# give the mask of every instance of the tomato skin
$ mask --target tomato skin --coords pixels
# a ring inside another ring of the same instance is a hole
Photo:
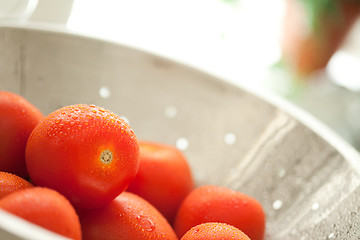
[[[10,194],[1,199],[0,200],[0,208],[28,221],[38,225],[44,228],[75,240],[81,240],[81,228],[79,218],[73,207],[66,198],[54,190],[40,187],[35,187],[17,191]]]
[[[139,156],[140,164],[138,172],[133,182],[129,186],[128,191],[136,194],[144,198],[157,208],[167,219],[172,224],[181,202],[194,187],[194,183],[191,171],[189,166],[187,160],[180,150],[172,146],[154,142],[146,141],[139,141],[140,151],[140,155]]]
[[[25,161],[25,149],[28,138],[34,128],[44,117],[42,113],[33,105],[24,98],[14,93],[4,91],[0,91],[0,171],[10,172],[24,178],[28,177]]]
[[[100,107],[92,105],[79,104],[64,107],[55,111],[46,117],[34,130],[29,138],[26,150],[26,163],[32,182],[36,185],[43,186],[55,189],[68,198],[76,208],[95,208],[105,205],[126,189],[135,176],[139,165],[138,156],[139,151],[137,138],[128,124],[122,119],[110,111]],[[110,163],[105,161],[110,159]]]
[[[13,192],[32,187],[34,186],[31,183],[24,179],[14,174],[9,173],[0,171],[0,199],[4,197]]]
[[[182,236],[191,228],[202,223],[211,222],[221,222],[229,224],[241,230],[252,240],[261,240],[264,238],[265,228],[265,214],[259,202],[253,198],[249,196],[231,189],[223,187],[210,185],[195,188],[183,201],[176,216],[174,226],[175,231],[180,238]]]
[[[203,223],[191,228],[190,230],[186,232],[184,236],[180,239],[183,240],[251,240],[247,235],[240,230],[231,225],[224,223],[213,222],[209,222],[207,223]]]
[[[135,194],[128,192],[123,192],[109,204],[101,208],[89,210],[83,210],[79,212],[83,235],[83,239],[90,240],[106,240],[125,239],[148,240],[174,240],[178,239],[174,231],[171,226],[160,212],[146,200]]]

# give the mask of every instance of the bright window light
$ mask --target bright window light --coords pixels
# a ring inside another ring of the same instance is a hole
[[[134,0],[130,1],[120,0],[74,0],[72,12],[67,25],[69,29],[79,32],[97,36],[107,39],[117,41],[169,57],[226,78],[231,81],[238,82],[242,81],[248,84],[258,84],[264,76],[266,69],[280,59],[280,54],[279,38],[281,17],[284,9],[283,0],[237,0],[236,4],[222,0]]]

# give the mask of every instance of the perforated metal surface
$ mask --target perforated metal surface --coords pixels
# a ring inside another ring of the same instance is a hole
[[[0,89],[12,91],[24,95],[46,115],[61,106],[78,103],[93,103],[107,108],[128,119],[138,138],[169,143],[182,149],[188,158],[198,184],[216,184],[230,187],[255,197],[263,204],[267,217],[266,239],[360,239],[359,212],[360,201],[358,197],[360,180],[359,172],[360,158],[357,152],[328,130],[293,106],[255,94],[187,66],[144,52],[121,45],[62,32],[56,32],[10,27],[1,27],[0,32]]]

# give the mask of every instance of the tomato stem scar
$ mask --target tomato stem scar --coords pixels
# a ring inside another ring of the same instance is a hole
[[[109,164],[111,163],[113,159],[113,155],[111,151],[109,150],[105,150],[101,153],[100,158],[101,162],[103,162],[105,164]]]

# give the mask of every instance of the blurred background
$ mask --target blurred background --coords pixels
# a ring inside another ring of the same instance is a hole
[[[192,0],[23,0],[0,0],[0,25],[14,24],[52,27],[116,42],[148,51],[192,66],[220,77],[234,84],[258,91],[270,91],[301,107],[331,128],[360,151],[360,0]]]

